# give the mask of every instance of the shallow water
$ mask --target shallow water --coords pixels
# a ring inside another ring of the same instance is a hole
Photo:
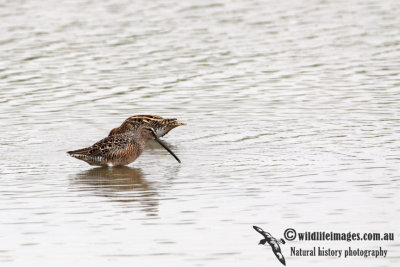
[[[299,231],[392,232],[396,234],[395,242],[289,242],[281,248],[289,266],[361,266],[393,266],[400,258],[398,227],[399,220],[400,114],[400,22],[398,1],[135,1],[63,1],[10,1],[0,6],[0,150],[0,266],[103,266],[146,266],[164,264],[172,266],[281,266],[269,249],[256,245],[261,237],[250,227],[256,224],[280,239],[285,229],[291,227]],[[66,155],[66,151],[87,146],[104,137],[126,118],[135,114],[153,114],[178,118],[189,125],[175,129],[163,138],[182,161],[180,165],[157,144],[152,143],[137,161],[123,168],[95,168]],[[290,246],[309,247],[313,246],[375,248],[380,246],[389,250],[387,259],[304,257],[290,256]]]

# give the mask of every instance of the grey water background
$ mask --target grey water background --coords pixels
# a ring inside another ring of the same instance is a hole
[[[399,239],[400,95],[400,1],[394,1],[129,1],[33,1],[3,1],[0,9],[0,266],[7,266],[268,266],[282,266],[268,247],[256,246],[261,236],[251,228],[256,224],[280,239],[285,229],[291,227],[298,231],[395,232],[395,242],[289,242],[281,247],[288,266],[395,266],[400,257]],[[106,136],[110,130],[133,114],[153,114],[177,118],[188,125],[174,129],[164,139],[182,161],[180,165],[157,144],[150,144],[138,160],[124,168],[95,168],[66,155],[66,151],[90,145]],[[333,248],[388,249],[388,258],[368,258],[298,257],[290,256],[290,246],[306,249],[316,246]]]

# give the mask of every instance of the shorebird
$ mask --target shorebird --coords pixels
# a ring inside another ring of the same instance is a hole
[[[176,127],[187,124],[178,122],[176,118],[170,118],[170,119],[155,115],[134,115],[125,120],[119,127],[115,128],[110,131],[109,136],[120,134],[128,132],[135,131],[141,126],[146,125],[152,127],[155,131],[158,137],[161,137],[165,135],[170,131]]]
[[[149,139],[152,139],[156,141],[164,148],[180,163],[179,158],[160,140],[158,138],[154,129],[148,126],[140,126],[137,130],[109,136],[97,142],[90,147],[66,152],[71,156],[84,161],[91,165],[104,166],[111,166],[126,165],[136,160],[143,151],[146,144]]]
[[[270,234],[271,233],[266,232],[259,227],[255,226],[252,227],[259,233],[264,236],[264,239],[262,239],[259,241],[259,245],[265,245],[265,243],[268,243],[271,247],[275,255],[282,264],[286,266],[286,264],[284,256],[282,254],[279,244],[285,244],[285,240],[281,239],[279,241]]]

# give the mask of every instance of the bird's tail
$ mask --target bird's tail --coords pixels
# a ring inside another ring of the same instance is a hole
[[[67,153],[71,156],[77,158],[82,158],[88,155],[91,148],[89,146],[88,148],[84,148],[72,151],[68,151]]]

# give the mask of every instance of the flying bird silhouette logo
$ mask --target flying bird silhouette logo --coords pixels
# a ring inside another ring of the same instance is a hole
[[[256,231],[262,235],[263,235],[264,239],[262,239],[259,241],[259,245],[264,245],[267,243],[271,246],[272,250],[277,258],[282,264],[286,266],[286,264],[284,256],[282,254],[279,244],[285,244],[286,242],[282,239],[278,240],[271,235],[270,233],[266,232],[262,229],[260,227],[254,226],[253,227]]]

